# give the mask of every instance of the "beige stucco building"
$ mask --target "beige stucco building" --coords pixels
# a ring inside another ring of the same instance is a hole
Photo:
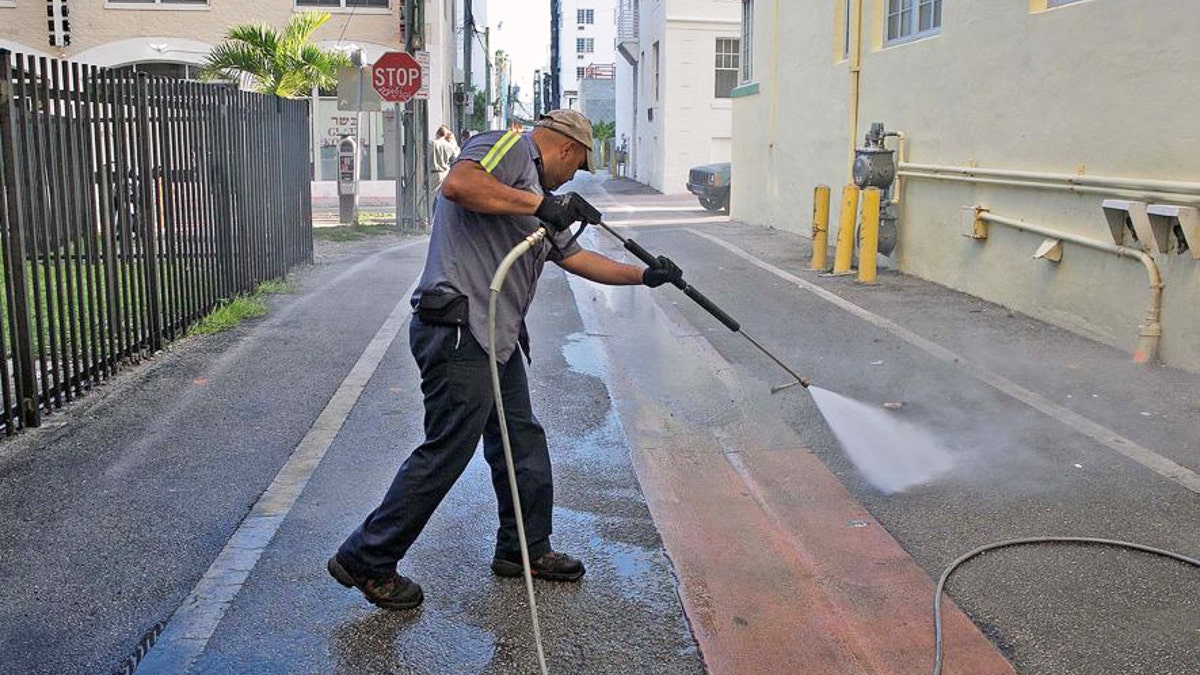
[[[102,66],[133,66],[159,74],[190,77],[211,49],[221,42],[229,25],[259,22],[280,27],[296,12],[313,10],[331,12],[333,18],[317,32],[316,43],[324,48],[362,48],[366,60],[373,63],[383,52],[402,49],[402,0],[364,0],[360,7],[347,0],[78,0],[48,3],[44,0],[0,0],[0,48],[70,59]],[[456,55],[454,0],[426,0],[426,32],[430,63],[430,121],[434,127],[451,114],[451,91]],[[353,134],[360,124],[358,115],[338,110],[336,97],[318,96],[313,110],[315,196],[334,196],[335,145],[342,134]],[[363,115],[359,133],[363,155],[363,195],[391,196],[394,171],[384,160],[384,117],[378,113]],[[68,6],[67,26],[47,19],[48,4],[54,13]]]
[[[841,186],[850,180],[851,149],[876,121],[907,135],[907,165],[902,165],[897,247],[887,263],[906,272],[979,296],[1133,352],[1153,294],[1148,271],[1156,266],[1163,280],[1161,359],[1167,363],[1200,371],[1200,241],[1186,250],[1180,235],[1200,236],[1196,227],[1186,231],[1169,215],[1179,206],[1200,206],[1200,133],[1196,132],[1195,111],[1200,104],[1200,51],[1190,27],[1200,22],[1200,3],[1193,0],[946,0],[746,0],[749,63],[734,99],[732,216],[745,222],[811,233],[814,185],[833,186],[833,245]],[[993,221],[986,240],[964,237],[963,205],[985,206],[993,215],[1065,233],[1061,262],[1032,256],[1047,237]],[[1116,244],[1101,204],[1107,199],[1126,200],[1139,240],[1120,230],[1126,214],[1116,210],[1117,234],[1130,250],[1146,250],[1147,264],[1100,249]],[[1159,237],[1153,237],[1144,209],[1165,213]],[[1073,236],[1103,244],[1096,250],[1068,240]]]

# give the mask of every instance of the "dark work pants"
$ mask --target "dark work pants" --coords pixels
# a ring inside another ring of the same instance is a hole
[[[414,315],[410,329],[410,346],[421,374],[425,411],[425,439],[401,466],[383,500],[339,549],[339,560],[357,574],[375,576],[390,575],[470,461],[482,435],[500,512],[495,555],[519,559],[518,535],[486,352],[464,327],[425,325]],[[501,387],[531,557],[536,558],[550,550],[553,485],[545,432],[531,410],[526,375],[520,352],[516,352],[500,367]]]

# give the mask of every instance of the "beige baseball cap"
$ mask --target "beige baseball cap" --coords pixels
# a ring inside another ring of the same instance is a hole
[[[586,170],[595,174],[593,155],[593,134],[591,122],[580,112],[569,109],[559,109],[547,112],[540,117],[535,126],[550,129],[564,135],[581,144],[587,148]]]

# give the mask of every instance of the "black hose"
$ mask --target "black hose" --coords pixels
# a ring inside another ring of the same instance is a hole
[[[943,630],[941,608],[941,602],[945,586],[952,573],[965,562],[985,552],[1002,548],[1024,545],[1054,543],[1069,543],[1103,545],[1140,551],[1173,559],[1200,568],[1200,560],[1162,549],[1124,541],[1082,537],[1033,537],[1000,541],[983,546],[961,556],[948,566],[942,574],[937,585],[934,596],[935,650],[935,658],[932,671],[933,675],[940,675],[943,663]]]

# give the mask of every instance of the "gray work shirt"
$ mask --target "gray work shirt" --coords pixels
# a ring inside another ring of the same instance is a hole
[[[436,197],[430,243],[423,274],[412,300],[414,310],[421,294],[427,291],[456,292],[468,296],[470,332],[482,347],[487,348],[487,320],[491,281],[501,262],[510,250],[542,224],[535,216],[496,216],[472,212],[445,198],[439,193]],[[582,251],[578,244],[570,242],[571,233],[565,232],[555,236],[555,246],[545,239],[515,263],[509,272],[497,302],[496,359],[501,363],[507,362],[525,332],[524,319],[535,293],[537,282],[547,260],[558,261]],[[503,184],[540,195],[544,194],[540,181],[540,154],[532,138],[493,130],[473,136],[462,149],[457,162],[468,161],[478,162]]]

